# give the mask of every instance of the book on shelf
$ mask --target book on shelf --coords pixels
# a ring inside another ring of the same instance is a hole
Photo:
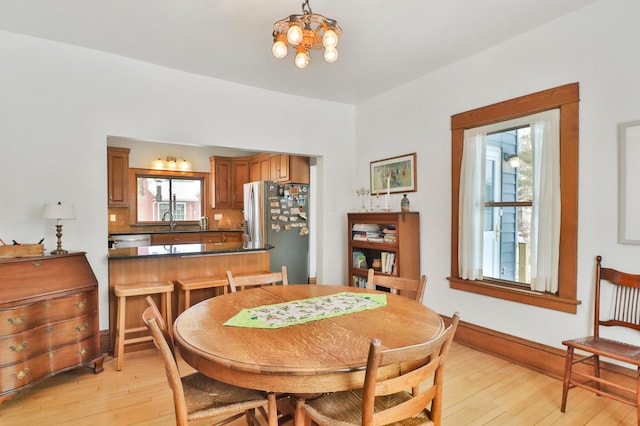
[[[387,256],[387,260],[384,267],[384,272],[388,274],[392,274],[394,272],[395,266],[395,253],[390,252]]]
[[[358,251],[354,251],[352,254],[353,258],[353,267],[365,269],[369,268],[368,267],[366,257],[364,253]]]
[[[394,272],[395,266],[395,253],[391,252],[380,252],[381,260],[381,273],[391,274]]]
[[[352,284],[354,287],[365,288],[366,288],[367,281],[367,277],[364,277],[356,275],[352,275]]]

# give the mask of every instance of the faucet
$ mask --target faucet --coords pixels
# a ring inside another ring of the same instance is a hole
[[[171,231],[173,231],[175,228],[176,222],[175,224],[173,213],[170,211],[166,211],[163,215],[161,220],[164,221],[167,214],[170,216],[169,226]]]

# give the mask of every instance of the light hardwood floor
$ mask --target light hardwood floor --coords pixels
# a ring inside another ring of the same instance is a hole
[[[569,394],[567,414],[559,411],[562,382],[528,369],[454,343],[445,372],[443,425],[636,425],[635,408],[593,394],[580,389],[573,389]],[[171,392],[167,384],[160,356],[154,349],[126,354],[122,372],[116,372],[114,359],[108,358],[105,363],[105,372],[95,375],[89,369],[79,369],[54,377],[0,405],[0,425],[175,425]],[[191,369],[181,362],[181,370],[184,375]],[[234,423],[240,426],[245,422]]]

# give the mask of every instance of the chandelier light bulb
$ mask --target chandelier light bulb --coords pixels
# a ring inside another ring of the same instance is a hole
[[[280,40],[274,43],[272,50],[274,57],[281,59],[287,56],[288,50],[286,44],[281,40]]]
[[[303,0],[302,7],[302,14],[291,14],[286,17],[275,22],[272,33],[273,39],[272,52],[275,58],[282,59],[288,55],[288,48],[295,50],[294,64],[300,69],[306,68],[311,62],[310,50],[324,50],[324,57],[327,63],[335,63],[339,56],[336,47],[343,32],[336,20],[322,15],[313,13],[309,4],[309,0]]]
[[[334,47],[330,47],[325,49],[324,54],[324,58],[326,62],[331,64],[336,62],[338,58],[338,50]]]
[[[307,67],[311,61],[311,59],[307,51],[301,51],[296,54],[295,60],[295,64],[298,68],[303,69]]]
[[[324,47],[327,48],[334,48],[337,46],[338,42],[338,37],[336,33],[333,29],[329,29],[324,32],[324,33],[322,41]]]
[[[303,35],[301,26],[297,23],[291,23],[287,31],[287,40],[291,45],[296,46],[302,41]]]

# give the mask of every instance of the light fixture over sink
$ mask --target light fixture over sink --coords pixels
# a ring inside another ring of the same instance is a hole
[[[175,170],[188,171],[191,169],[191,165],[188,160],[184,159],[179,160],[173,156],[168,156],[164,162],[160,157],[152,161],[152,168],[158,170]]]
[[[302,4],[302,15],[291,15],[275,23],[273,33],[274,42],[272,50],[274,56],[279,59],[286,57],[288,50],[287,46],[295,47],[296,51],[295,64],[298,68],[304,69],[311,61],[309,50],[319,50],[324,48],[324,58],[329,63],[334,63],[338,58],[338,52],[336,48],[339,38],[343,33],[336,20],[313,13],[309,5],[309,0],[305,0]]]

